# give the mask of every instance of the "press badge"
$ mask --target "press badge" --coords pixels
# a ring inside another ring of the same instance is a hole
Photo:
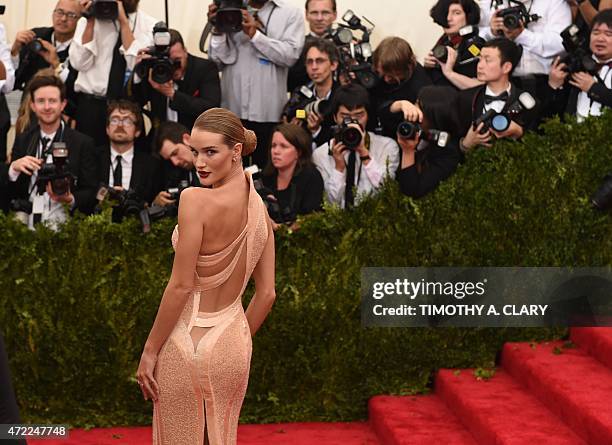
[[[259,63],[263,65],[271,65],[271,61],[268,60],[263,58],[259,58]]]
[[[42,214],[44,209],[44,203],[45,199],[44,195],[40,195],[36,194],[33,200],[32,209],[32,213],[35,214]]]

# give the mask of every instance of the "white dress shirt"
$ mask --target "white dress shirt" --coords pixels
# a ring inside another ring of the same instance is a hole
[[[117,21],[106,21],[94,20],[94,38],[90,42],[83,44],[82,39],[87,23],[87,19],[83,17],[78,21],[73,41],[69,50],[69,55],[71,66],[79,71],[75,84],[75,91],[100,96],[106,96],[114,49],[119,37],[120,28]],[[153,45],[153,28],[157,20],[142,12],[138,11],[127,16],[135,39],[127,50],[121,45],[119,50],[126,60],[126,71],[131,72],[135,66],[137,54],[139,50]]]
[[[53,33],[51,38],[53,46],[55,46],[56,52],[64,51],[69,48],[72,41],[72,38],[64,42],[57,42]],[[68,76],[70,72],[69,67],[69,56],[65,61],[60,63],[61,69],[59,76],[61,80],[65,83]],[[16,70],[19,67],[20,61],[20,53],[16,53],[18,54],[12,58],[13,65]]]
[[[208,56],[221,67],[222,73],[221,81],[222,97],[221,106],[232,111],[242,119],[258,122],[278,122],[287,98],[286,88],[289,68],[299,59],[305,39],[304,20],[302,11],[283,0],[270,0],[259,10],[258,15],[263,24],[267,26],[266,35],[257,30],[252,40],[243,32],[230,34],[212,35]]]
[[[355,198],[357,204],[363,196],[378,189],[386,176],[394,178],[399,164],[399,147],[393,139],[368,132],[370,139],[369,155],[371,159],[367,165],[363,164],[357,155],[355,166],[355,175],[357,192]],[[330,143],[325,143],[313,152],[312,159],[323,177],[325,190],[329,201],[343,208],[345,207],[346,169],[342,173],[335,169],[335,160],[329,153]],[[349,149],[344,152],[345,162],[348,166]]]
[[[515,43],[522,45],[524,51],[520,62],[512,74],[519,77],[531,74],[539,74],[548,75],[554,58],[563,51],[562,39],[560,33],[572,23],[571,10],[567,0],[522,0],[531,14],[537,14],[541,17],[538,21],[530,23],[515,40]],[[491,18],[495,10],[491,5],[491,0],[479,0],[481,18],[479,26],[479,34],[487,40],[497,37],[492,35],[490,25]],[[508,0],[504,0],[503,4],[499,9],[508,7]]]
[[[117,163],[117,156],[121,155],[122,177],[122,185],[123,189],[127,190],[130,188],[131,182],[132,170],[134,154],[134,149],[133,147],[124,153],[120,153],[111,147],[110,151],[111,153],[111,160],[108,181],[109,186],[112,187],[114,186],[114,171],[116,167]]]
[[[7,93],[13,90],[15,79],[15,70],[11,58],[10,49],[6,37],[6,33],[4,25],[0,23],[0,61],[4,64],[6,72],[6,78],[1,80],[0,81],[0,93]]]
[[[496,100],[486,104],[485,102],[484,107],[483,113],[488,111],[490,109],[494,109],[497,113],[501,113],[507,102],[503,100]],[[485,91],[485,96],[489,95],[490,96],[498,96],[504,92],[497,94],[492,91],[489,86],[486,86]],[[509,82],[507,89],[505,91],[510,95],[512,86]]]
[[[586,92],[582,91],[578,94],[576,110],[576,114],[578,122],[582,122],[587,116],[600,116],[602,113],[602,104],[591,99]],[[608,89],[612,89],[612,68],[606,65],[604,65],[600,70],[598,74],[598,81],[602,81]],[[610,60],[603,63],[608,63],[612,61]],[[593,58],[598,62],[599,62],[594,56]]]

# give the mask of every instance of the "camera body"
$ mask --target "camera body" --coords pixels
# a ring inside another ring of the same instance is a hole
[[[112,21],[118,19],[118,5],[116,0],[93,0],[92,4],[88,10],[82,14],[85,18],[91,17],[103,21]]]
[[[343,123],[340,125],[336,125],[332,127],[334,141],[343,143],[347,148],[351,150],[355,150],[360,144],[363,138],[362,134],[359,129],[350,124],[355,124],[359,125],[359,122],[348,117],[343,120]]]
[[[579,27],[573,24],[561,32],[562,42],[567,54],[559,60],[566,65],[565,71],[571,74],[578,72],[586,72],[593,75],[597,73],[597,64],[590,54],[585,48],[588,47],[586,40],[581,36]]]
[[[217,31],[223,33],[231,33],[240,32],[242,29],[242,10],[247,10],[247,2],[240,0],[213,0],[218,9],[213,23]]]
[[[151,79],[155,82],[162,84],[171,81],[175,72],[180,66],[180,61],[174,61],[170,59],[169,54],[170,43],[171,37],[168,28],[164,22],[158,22],[154,27],[153,32],[154,42],[154,46],[147,48],[145,52],[152,57],[142,60],[140,64],[135,68],[138,75],[142,78],[148,78],[148,73],[151,72]]]
[[[417,137],[421,140],[433,143],[439,147],[442,148],[446,147],[450,136],[448,132],[436,130],[432,130],[424,131],[419,123],[404,121],[397,126],[397,134],[399,138],[411,140]]]
[[[293,92],[289,100],[283,109],[282,116],[283,116],[290,120],[296,117],[300,119],[305,119],[309,113],[314,112],[321,117],[324,117],[331,112],[331,105],[330,101],[323,99],[318,99],[313,91],[305,86],[303,86]]]
[[[483,122],[483,126],[479,134],[483,134],[491,129],[497,132],[504,132],[509,128],[512,120],[526,110],[532,110],[536,105],[535,99],[527,92],[523,92],[514,103],[511,104],[506,110],[499,113],[495,109],[490,109],[473,121],[473,128],[476,129]]]
[[[46,160],[51,153],[52,157],[51,162],[45,162],[38,172],[36,181],[37,193],[40,195],[44,194],[48,183],[50,183],[53,192],[57,195],[63,195],[69,193],[75,178],[69,170],[69,163],[68,159],[69,151],[65,143],[61,142],[54,142],[44,155]]]
[[[120,222],[126,217],[138,216],[141,223],[143,233],[147,233],[150,231],[151,221],[146,203],[133,189],[122,190],[118,190],[106,184],[102,184],[97,193],[96,197],[100,203],[106,200],[110,201],[113,205],[112,222]]]
[[[503,23],[506,28],[510,30],[518,29],[523,24],[526,28],[529,23],[540,20],[540,16],[536,14],[530,14],[525,5],[518,0],[510,0],[510,3],[515,5],[497,11],[497,16],[503,19]],[[502,0],[494,0],[497,6],[504,2]]]
[[[245,171],[250,173],[253,179],[253,184],[255,189],[260,196],[267,209],[269,215],[272,220],[279,224],[291,225],[297,219],[297,213],[293,208],[294,204],[291,202],[282,209],[272,190],[265,186],[262,179],[262,172],[256,164],[245,168]]]
[[[372,55],[373,51],[370,42],[370,37],[375,25],[364,17],[361,19],[351,10],[347,10],[341,18],[346,24],[340,24],[330,30],[330,37],[337,47],[339,54],[339,67],[338,72],[344,75],[351,81],[356,81],[367,89],[375,87],[379,80],[372,67]],[[361,31],[361,36],[360,40],[352,31]],[[364,25],[362,20],[368,22],[370,28]],[[354,80],[351,73],[355,76]]]
[[[594,206],[600,210],[607,210],[612,208],[612,173],[609,173],[605,176],[604,181],[600,187],[593,195],[591,201]]]
[[[468,25],[459,29],[459,35],[464,38],[458,48],[457,63],[458,65],[462,65],[470,63],[474,61],[479,57],[481,50],[485,43],[485,40],[477,34],[479,30],[477,26]],[[448,55],[448,49],[446,45],[439,44],[434,47],[432,51],[434,57],[442,62],[446,62]]]

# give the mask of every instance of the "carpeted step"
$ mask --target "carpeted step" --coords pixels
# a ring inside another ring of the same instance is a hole
[[[612,370],[595,359],[579,348],[567,348],[565,344],[559,341],[534,345],[523,343],[506,343],[503,348],[501,364],[510,374],[554,413],[579,436],[589,444],[598,445],[612,444]]]
[[[476,445],[474,439],[457,418],[435,394],[425,396],[377,396],[370,399],[369,404],[369,419],[374,430],[384,445]]]
[[[502,369],[498,369],[493,376],[486,380],[477,380],[473,370],[440,370],[435,381],[435,392],[461,420],[479,444],[512,445],[539,444],[554,445],[587,445],[584,441],[577,436],[538,400],[523,389],[520,384]]]
[[[273,445],[277,444],[288,445],[383,445],[378,439],[368,423],[362,422],[354,422],[352,423],[297,423],[254,425],[240,425],[238,429],[238,445]],[[28,445],[152,445],[152,434],[151,427],[120,427],[116,428],[97,428],[86,431],[81,429],[70,430],[70,436],[68,440],[28,440]]]
[[[608,327],[579,327],[579,328],[570,328],[570,339],[589,354],[597,359],[611,369],[612,369],[612,328]]]

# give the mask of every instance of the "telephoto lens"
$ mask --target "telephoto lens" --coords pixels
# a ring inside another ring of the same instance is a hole
[[[36,53],[37,53],[43,50],[43,46],[40,40],[41,39],[35,39],[28,44],[27,47],[31,52]]]
[[[421,131],[420,124],[407,121],[399,123],[397,130],[397,135],[403,139],[414,139],[417,134]]]
[[[448,54],[448,50],[446,46],[442,45],[437,45],[432,51],[434,57],[440,61],[445,63],[447,60]]]

